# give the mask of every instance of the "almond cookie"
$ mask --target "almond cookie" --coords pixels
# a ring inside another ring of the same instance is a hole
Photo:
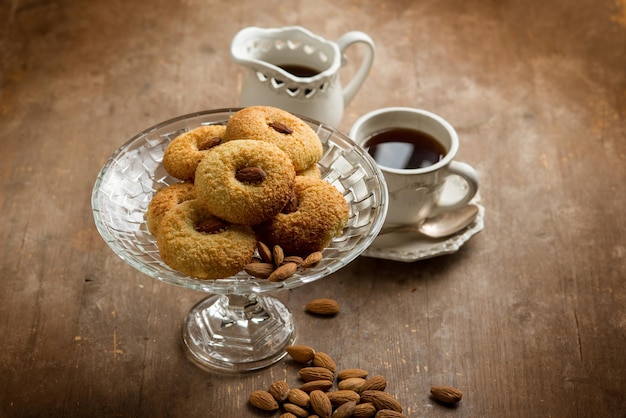
[[[237,274],[244,266],[250,262],[256,248],[256,241],[254,233],[250,226],[231,224],[213,216],[204,210],[197,200],[189,200],[177,205],[165,214],[160,224],[157,239],[157,244],[162,260],[170,267],[191,277],[208,280],[224,278]]]
[[[232,223],[254,225],[267,220],[279,213],[291,196],[296,175],[294,167],[286,153],[270,143],[262,141],[241,139],[226,142],[214,148],[203,159],[198,166],[195,177],[196,197],[210,213]]]
[[[327,247],[332,239],[341,234],[349,218],[349,208],[343,195],[331,184],[323,180],[312,177],[298,176],[295,181],[294,190],[295,199],[280,213],[270,220],[255,227],[258,239],[271,247],[278,245],[283,249],[285,253],[304,256],[323,249]]]
[[[225,129],[225,125],[208,125],[195,128],[176,137],[165,149],[163,159],[163,165],[168,174],[179,179],[193,182],[197,166],[209,149],[221,143]]]
[[[296,171],[308,169],[322,157],[323,148],[320,139],[312,128],[301,119],[281,109],[267,106],[251,106],[243,109],[233,114],[229,119],[223,138],[225,142],[238,139],[252,139],[264,141],[275,145],[286,153],[292,161]]]
[[[155,237],[158,233],[159,225],[165,213],[178,204],[195,198],[194,187],[192,183],[176,183],[158,190],[152,198],[148,206],[145,216],[148,229]]]

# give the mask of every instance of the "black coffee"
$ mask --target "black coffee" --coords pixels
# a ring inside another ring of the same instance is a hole
[[[379,165],[391,168],[400,169],[414,169],[428,167],[438,162],[446,155],[447,151],[443,145],[433,137],[425,132],[404,128],[394,128],[376,132],[364,141],[364,145],[368,152]]]
[[[279,65],[279,67],[288,72],[298,77],[311,77],[316,75],[320,72],[313,68],[295,64],[287,64],[283,65]]]

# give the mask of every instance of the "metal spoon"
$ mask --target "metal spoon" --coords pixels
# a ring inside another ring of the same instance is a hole
[[[449,212],[443,213],[426,219],[418,224],[394,226],[383,228],[379,233],[379,235],[396,232],[415,232],[431,238],[442,238],[452,235],[468,226],[476,217],[478,213],[478,206],[471,204]]]

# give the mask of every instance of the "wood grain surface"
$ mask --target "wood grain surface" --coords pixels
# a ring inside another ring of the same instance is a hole
[[[114,150],[143,129],[170,118],[198,110],[237,106],[243,69],[230,60],[229,49],[233,36],[245,26],[278,27],[299,24],[332,41],[351,29],[367,32],[376,43],[375,65],[338,126],[345,133],[360,115],[383,106],[412,106],[436,112],[454,124],[462,140],[458,159],[472,164],[480,174],[482,203],[486,207],[485,228],[454,254],[408,263],[361,257],[330,277],[277,295],[292,310],[298,325],[298,341],[330,354],[341,368],[358,367],[387,377],[388,387],[410,417],[626,417],[626,123],[626,2],[622,0],[567,0],[274,1],[175,1],[12,0],[0,4],[0,417],[268,417],[247,404],[249,393],[282,378],[297,386],[297,366],[287,359],[260,371],[233,376],[202,371],[186,358],[181,339],[182,321],[192,305],[206,295],[148,278],[119,259],[96,232],[89,200],[97,173]],[[342,311],[333,318],[317,318],[304,312],[305,303],[316,297],[336,298]],[[428,394],[431,384],[451,385],[463,390],[464,398],[454,409],[435,402]],[[361,52],[355,48],[340,76],[347,81]]]

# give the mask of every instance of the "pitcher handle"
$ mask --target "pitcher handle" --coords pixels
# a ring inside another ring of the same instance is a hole
[[[341,53],[342,62],[342,66],[347,63],[345,52],[349,47],[356,43],[361,43],[366,45],[365,55],[358,70],[343,90],[344,109],[350,103],[361,86],[368,74],[373,63],[374,53],[374,41],[366,34],[359,31],[351,31],[341,36],[337,42]]]

